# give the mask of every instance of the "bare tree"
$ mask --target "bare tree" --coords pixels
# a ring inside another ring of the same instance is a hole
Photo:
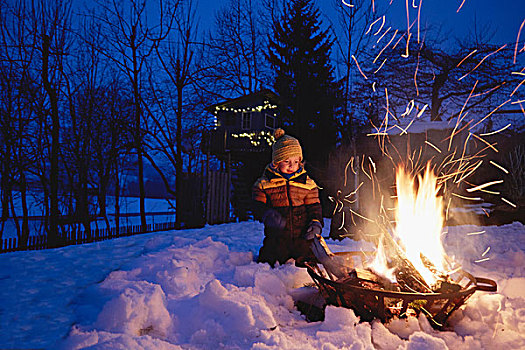
[[[206,44],[206,65],[204,85],[199,86],[206,92],[221,99],[248,94],[270,85],[268,77],[268,65],[264,55],[267,45],[267,38],[272,22],[264,22],[265,10],[256,0],[230,0],[228,4],[217,12],[215,22],[215,31],[210,34]]]
[[[143,159],[144,153],[143,128],[148,124],[144,119],[144,106],[143,85],[146,62],[150,59],[152,53],[161,40],[165,38],[166,34],[162,25],[164,16],[172,13],[173,3],[159,0],[157,7],[150,5],[158,19],[152,22],[147,15],[149,10],[146,2],[137,0],[128,0],[124,1],[113,0],[109,2],[98,1],[98,11],[94,18],[101,24],[102,39],[108,44],[109,48],[100,51],[115,64],[127,78],[133,91],[134,118],[134,127],[133,132],[135,148],[137,156],[141,225],[144,229],[146,225],[144,176],[144,164]]]
[[[18,237],[20,246],[25,247],[29,236],[27,189],[28,191],[27,177],[31,164],[31,154],[28,146],[32,141],[29,136],[33,121],[31,107],[32,98],[36,89],[30,78],[30,70],[31,58],[35,52],[34,47],[30,45],[31,39],[31,34],[26,26],[28,15],[24,2],[16,2],[9,4],[3,0],[0,4],[0,91],[2,103],[0,105],[0,148],[1,178],[0,185],[2,209],[2,226],[0,230],[0,238],[3,231],[4,224],[9,217],[9,210],[10,206]],[[15,185],[19,188],[19,196],[22,212],[22,226],[19,225],[17,208],[13,205],[13,189]]]
[[[359,109],[358,105],[361,100],[360,98],[355,99],[355,92],[358,91],[358,86],[354,83],[355,79],[361,76],[355,64],[365,56],[371,42],[377,40],[373,35],[378,31],[371,32],[371,26],[376,23],[378,28],[380,25],[380,20],[384,13],[374,3],[367,0],[361,0],[353,1],[349,4],[336,0],[332,2],[337,15],[333,21],[331,22],[335,40],[335,46],[339,49],[336,55],[337,65],[340,69],[339,74],[342,78],[343,101],[342,116],[339,127],[342,133],[343,143],[347,143],[352,142],[355,132],[354,127],[357,126],[354,120],[355,109]]]
[[[436,43],[437,39],[432,40],[427,37],[426,41],[406,43],[406,33],[401,33],[393,41],[402,42],[394,50],[385,50],[382,54],[386,60],[381,70],[374,75],[374,67],[366,72],[377,81],[376,90],[382,92],[382,97],[386,99],[385,90],[388,89],[389,101],[392,105],[406,106],[411,100],[430,107],[431,120],[438,121],[445,115],[448,120],[471,111],[475,111],[484,116],[495,108],[503,98],[508,97],[520,79],[511,73],[518,68],[513,62],[513,49],[508,45],[497,45],[480,42],[464,42],[454,46],[445,47]]]
[[[172,17],[165,17],[165,31],[170,33],[167,40],[156,47],[156,54],[160,67],[166,78],[162,81],[150,80],[152,89],[152,96],[157,107],[155,111],[149,109],[152,125],[150,135],[153,140],[147,155],[149,161],[157,170],[163,181],[168,192],[176,196],[176,222],[179,228],[182,223],[182,209],[187,198],[183,198],[182,194],[184,174],[183,157],[183,121],[185,115],[193,115],[192,108],[193,104],[189,96],[197,79],[198,69],[195,62],[195,52],[200,46],[197,40],[197,29],[194,4],[190,1],[183,0],[178,3]],[[168,174],[159,161],[170,164],[175,170],[175,191],[171,187]],[[187,127],[189,119],[184,122]]]

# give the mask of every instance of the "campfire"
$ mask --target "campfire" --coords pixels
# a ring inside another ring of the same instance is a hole
[[[394,317],[403,317],[424,313],[434,327],[439,329],[444,326],[449,315],[461,306],[476,290],[494,292],[497,287],[494,281],[484,278],[475,277],[460,268],[447,256],[441,242],[444,220],[443,197],[439,194],[440,188],[438,178],[428,164],[422,175],[413,176],[400,167],[396,175],[396,200],[394,224],[384,226],[375,252],[357,252],[331,253],[320,235],[315,241],[312,247],[321,264],[306,263],[308,272],[328,304],[352,308],[365,322],[377,318],[385,322]]]

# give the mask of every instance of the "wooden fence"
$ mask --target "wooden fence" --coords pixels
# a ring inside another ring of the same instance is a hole
[[[227,172],[214,171],[209,173],[207,180],[206,207],[206,222],[210,224],[216,224],[225,223],[230,221],[231,179],[230,174]]]
[[[141,225],[125,226],[121,226],[118,231],[118,233],[116,227],[104,229],[97,229],[91,230],[91,236],[89,238],[86,231],[73,228],[61,236],[63,240],[61,246],[73,245],[101,241],[121,237],[130,236],[138,234],[175,229],[175,222],[166,222],[168,223],[147,224],[146,230],[143,232]],[[21,247],[17,238],[9,238],[0,240],[0,253],[28,250],[40,250],[48,248],[46,235],[39,235],[37,236],[30,236],[28,240],[27,247]]]

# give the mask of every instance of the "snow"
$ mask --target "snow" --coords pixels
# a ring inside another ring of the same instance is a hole
[[[498,283],[498,293],[477,291],[462,308],[453,313],[445,330],[435,331],[424,316],[396,319],[385,325],[378,321],[361,322],[351,309],[327,306],[323,322],[307,322],[294,306],[294,297],[312,293],[311,280],[305,269],[299,268],[290,262],[272,270],[267,264],[257,264],[253,260],[262,242],[262,225],[257,222],[242,222],[185,230],[146,234],[89,244],[42,251],[18,252],[0,255],[0,295],[2,302],[0,312],[0,348],[95,349],[367,349],[525,349],[525,226],[520,223],[498,226],[450,226],[443,239],[446,251],[475,276],[493,279]],[[340,242],[327,241],[333,251],[355,250],[367,244],[346,239]],[[328,235],[330,224],[327,219],[324,235]]]

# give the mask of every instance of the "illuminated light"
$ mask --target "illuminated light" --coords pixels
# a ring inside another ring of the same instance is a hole
[[[465,2],[465,0],[463,0],[456,12],[458,13],[464,4]]]
[[[374,36],[378,34],[379,34],[383,27],[385,22],[385,16],[382,16],[382,22],[380,28],[376,31],[377,32],[373,34]]]
[[[380,36],[376,42],[376,43],[380,43],[378,42],[390,31],[391,27],[388,27],[386,31]]]
[[[472,174],[483,162],[483,160],[480,160],[474,168],[469,172],[464,174],[459,180],[455,181],[456,184],[458,184],[463,180]]]
[[[395,233],[404,247],[406,256],[428,284],[433,284],[438,279],[423,263],[421,256],[425,257],[435,266],[438,271],[445,271],[445,252],[441,242],[441,236],[444,221],[443,212],[443,197],[438,195],[440,188],[437,182],[437,177],[431,169],[429,161],[423,174],[415,177],[409,174],[401,167],[397,168],[396,178],[397,200],[395,215],[396,224]]]
[[[472,192],[483,189],[483,188],[488,187],[495,184],[503,183],[505,181],[501,180],[496,180],[471,188],[465,190],[468,192]]]
[[[392,48],[392,51],[396,48],[399,43],[404,37],[406,33],[403,33],[403,34],[394,45]]]
[[[513,207],[515,208],[517,207],[516,204],[513,203],[503,197],[501,197],[501,200]]]
[[[417,59],[417,63],[416,68],[414,74],[414,83],[416,90],[416,96],[419,96],[419,91],[417,83],[417,74],[419,67],[420,58],[420,54],[418,53]],[[418,33],[419,35],[419,32]],[[419,42],[419,39],[418,40]]]
[[[466,56],[457,64],[456,68],[457,68],[467,59],[476,52],[477,52],[477,49],[475,49]]]
[[[480,136],[487,136],[491,135],[496,134],[505,130],[511,126],[511,123],[508,124],[504,127],[498,130],[488,133],[480,134]]]
[[[458,118],[456,124],[452,133],[450,137],[449,146],[448,150],[450,151],[452,143],[452,141],[456,131],[459,124],[466,115],[461,118],[461,116],[463,112],[477,85],[478,81],[477,79],[472,89],[463,106],[458,116]]]
[[[418,8],[418,13],[417,24],[418,22],[417,31],[417,42],[420,43],[420,26],[421,10],[422,0],[420,0]]]
[[[414,106],[414,100],[411,100],[407,105],[405,111],[401,116],[401,117],[405,117],[406,115],[410,114]]]
[[[354,55],[351,56],[355,62],[357,66],[359,71],[361,74],[365,79],[366,80],[368,79],[366,75],[364,74],[359,65],[359,64],[356,59]]]
[[[351,209],[349,209],[349,212],[361,218],[370,222],[374,222],[374,221],[356,212]]]
[[[427,107],[428,109],[428,104],[425,104],[425,106],[423,106],[422,110],[417,114],[416,118],[420,118],[420,117],[426,109]]]
[[[510,95],[511,96],[515,95],[514,94],[518,89],[525,81],[525,79],[521,81],[513,91]]]
[[[368,29],[365,33],[365,35],[369,33],[371,30],[374,24],[380,20],[382,18],[377,18],[376,20],[371,23]],[[383,17],[384,19],[384,16]]]
[[[415,0],[412,1],[412,6],[413,8],[417,8],[417,6],[415,4]]]
[[[350,7],[354,7],[354,5],[352,4],[346,3],[345,0],[342,0],[342,2],[345,6]]]
[[[486,261],[490,260],[491,259],[487,257],[487,258],[480,259],[475,261],[477,263],[485,262]]]
[[[525,76],[525,73],[523,72],[511,72],[512,75],[520,75]]]
[[[505,81],[500,84],[489,90],[480,92],[480,93],[474,95],[471,97],[477,97],[482,96],[486,94],[488,94],[498,89],[502,86],[506,84],[507,82]]]
[[[515,64],[516,62],[516,58],[518,45],[521,32],[522,29],[525,23],[525,19],[524,19],[520,26],[517,37],[515,46],[514,55],[513,63]]]
[[[453,192],[451,192],[451,194],[459,198],[467,200],[478,201],[482,201],[482,198],[476,197],[468,197],[457,194]]]
[[[345,217],[345,213],[343,210],[342,215],[342,221],[341,226],[337,229],[340,230],[344,227]]]
[[[408,58],[409,56],[409,43],[412,36],[412,33],[408,33],[408,34],[405,50],[405,54],[402,54],[401,57]]]
[[[352,161],[353,163],[353,155],[347,163],[345,167],[344,174],[344,185],[342,186],[346,187],[347,181],[347,173],[348,167],[351,163]]]
[[[387,60],[387,58],[385,58],[379,67],[375,70],[373,74],[376,74],[383,66]],[[373,90],[375,93],[375,88]]]
[[[403,129],[400,135],[408,134],[407,131],[412,124],[413,124],[414,120],[415,119],[412,119],[405,129]]]
[[[495,51],[485,56],[473,69],[464,75],[460,78],[457,80],[459,81],[461,80],[478,68],[483,62],[486,59],[492,55],[495,54],[507,46],[507,44],[506,44],[499,48]]]
[[[427,140],[425,140],[425,143],[430,146],[434,148],[434,149],[440,153],[442,153],[442,151],[437,147],[431,143]]]
[[[375,63],[379,57],[380,57],[384,50],[388,47],[395,37],[399,31],[396,29],[391,39],[390,40],[382,49],[373,61],[373,63]]]
[[[408,39],[411,39],[410,38],[410,26],[409,13],[409,9],[408,0],[405,0],[406,8],[407,23],[407,27]],[[408,42],[409,40],[407,40],[407,41]]]
[[[357,188],[352,192],[346,196],[344,197],[347,198],[351,196],[356,194],[359,189],[364,183],[365,182],[361,182]]]
[[[507,174],[509,173],[509,171],[500,165],[491,160],[490,162],[489,160],[489,163],[495,166]]]
[[[368,158],[373,167],[374,171],[372,172],[376,173],[376,166],[371,157],[369,155]]]
[[[485,143],[485,144],[496,152],[500,152],[493,146],[497,143],[491,144],[489,143],[480,137],[472,133],[470,134],[475,137],[479,140]]]
[[[525,98],[524,100],[520,100],[512,102],[510,103],[513,104],[520,104],[524,102],[525,102]]]
[[[476,235],[478,235],[486,233],[486,231],[484,230],[482,231],[472,232],[467,234],[467,236]]]
[[[382,236],[380,241],[379,241],[375,257],[374,259],[368,266],[372,271],[388,279],[392,282],[396,282],[395,273],[395,268],[388,268],[388,261],[386,253],[384,248],[385,244],[383,243],[384,239]]]
[[[376,92],[375,86],[376,82],[374,81],[372,85],[373,92]]]

